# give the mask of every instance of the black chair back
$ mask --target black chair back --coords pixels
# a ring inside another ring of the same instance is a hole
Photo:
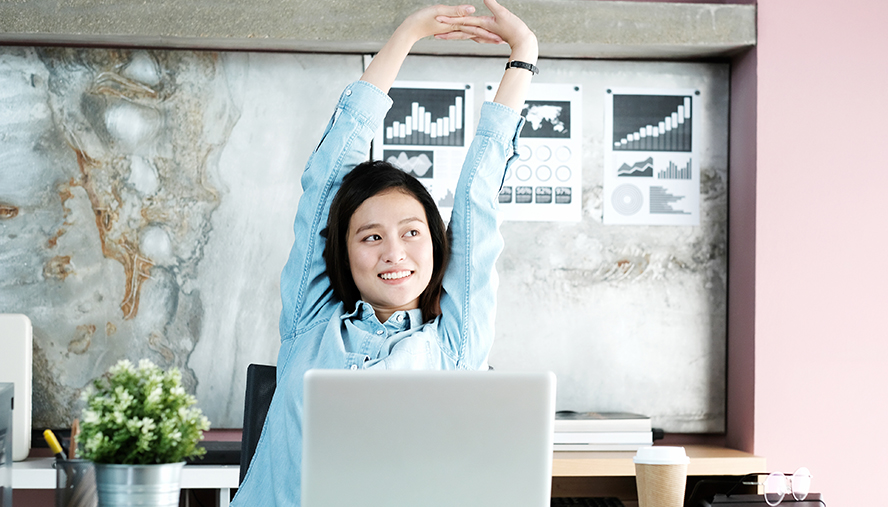
[[[243,431],[241,447],[240,474],[240,483],[242,483],[250,464],[258,443],[276,386],[276,367],[268,365],[250,364],[247,371]]]

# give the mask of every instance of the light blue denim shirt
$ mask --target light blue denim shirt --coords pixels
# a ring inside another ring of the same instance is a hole
[[[450,227],[452,231],[451,255],[444,277],[440,317],[423,323],[420,309],[396,312],[384,323],[380,323],[370,305],[361,301],[349,312],[333,294],[322,255],[325,241],[320,232],[326,225],[330,204],[345,174],[367,158],[370,142],[392,103],[390,98],[378,88],[361,80],[346,87],[320,144],[310,158],[302,178],[303,191],[294,225],[296,240],[280,279],[283,305],[280,321],[281,344],[277,364],[277,387],[251,466],[234,500],[232,506],[299,506],[301,489],[303,374],[311,368],[460,369],[477,370],[485,367],[494,336],[497,279],[494,264],[503,247],[497,219],[497,199],[507,166],[514,158],[517,139],[524,120],[514,109],[486,101],[456,189]]]

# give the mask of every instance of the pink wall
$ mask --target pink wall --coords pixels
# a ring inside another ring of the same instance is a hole
[[[888,28],[888,3],[881,0],[758,0],[756,222],[755,255],[755,363],[754,452],[767,458],[770,470],[792,471],[803,464],[814,473],[814,488],[822,492],[830,507],[861,505],[880,493],[887,469],[888,436],[884,430],[888,417],[888,328],[886,324],[888,227],[888,156]]]

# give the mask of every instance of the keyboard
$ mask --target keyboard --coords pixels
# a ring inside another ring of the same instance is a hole
[[[624,507],[624,505],[618,498],[612,497],[561,497],[557,498],[551,498],[551,507],[565,507],[569,506],[584,507]]]

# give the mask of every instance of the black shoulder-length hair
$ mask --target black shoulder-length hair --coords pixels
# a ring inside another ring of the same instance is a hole
[[[334,293],[344,304],[347,310],[353,310],[361,295],[352,277],[348,255],[347,238],[351,217],[362,203],[369,198],[388,190],[396,190],[412,196],[418,200],[424,209],[432,240],[434,266],[429,284],[419,297],[419,305],[424,323],[440,315],[440,300],[444,273],[450,254],[450,244],[447,230],[434,200],[425,187],[414,177],[384,161],[369,161],[358,165],[344,177],[340,188],[332,201],[326,229],[326,242],[323,254],[329,279]]]

